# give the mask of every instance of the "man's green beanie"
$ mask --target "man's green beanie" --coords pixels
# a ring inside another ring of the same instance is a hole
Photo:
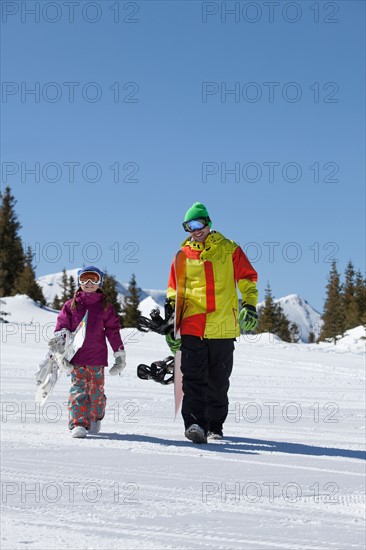
[[[184,222],[203,217],[211,218],[210,217],[206,208],[203,204],[199,202],[195,202],[188,210],[185,215]],[[211,228],[212,224],[211,219],[208,225],[210,226]]]

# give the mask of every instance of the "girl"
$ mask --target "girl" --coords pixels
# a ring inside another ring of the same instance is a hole
[[[88,319],[84,344],[73,357],[70,366],[72,384],[68,403],[69,417],[69,427],[72,437],[79,438],[85,438],[87,433],[99,433],[101,426],[101,421],[105,415],[106,397],[104,393],[104,369],[108,364],[107,338],[114,352],[115,363],[109,371],[111,375],[121,374],[126,365],[126,355],[120,333],[120,322],[112,304],[108,303],[106,297],[101,289],[104,273],[94,266],[89,266],[78,271],[78,288],[73,298],[66,302],[58,316],[55,331],[55,338],[50,341],[50,346],[55,352],[58,345],[58,336],[64,338],[65,331],[74,331],[88,310]]]

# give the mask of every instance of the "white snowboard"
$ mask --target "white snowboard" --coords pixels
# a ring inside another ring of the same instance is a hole
[[[49,351],[44,361],[40,364],[39,369],[36,374],[37,392],[36,390],[35,402],[41,405],[44,405],[52,391],[61,373],[59,366],[62,362],[63,359],[70,361],[82,346],[85,339],[88,315],[88,310],[74,332],[70,334],[65,344],[65,351],[61,354]]]

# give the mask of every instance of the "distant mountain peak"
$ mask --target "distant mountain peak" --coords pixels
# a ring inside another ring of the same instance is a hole
[[[287,318],[299,327],[302,342],[308,342],[310,331],[314,332],[316,337],[319,335],[322,324],[321,314],[316,310],[311,305],[308,301],[298,294],[290,294],[280,298],[274,299],[274,302],[280,304]],[[264,301],[258,304],[259,311],[264,305]]]

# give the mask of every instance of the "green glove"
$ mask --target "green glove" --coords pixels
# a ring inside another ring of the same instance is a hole
[[[180,349],[181,341],[180,339],[175,339],[173,333],[169,333],[165,335],[166,341],[173,355],[175,355],[178,350]]]
[[[239,314],[238,320],[240,326],[242,330],[246,331],[253,331],[257,327],[258,323],[258,315],[254,306],[249,305],[245,304]]]

